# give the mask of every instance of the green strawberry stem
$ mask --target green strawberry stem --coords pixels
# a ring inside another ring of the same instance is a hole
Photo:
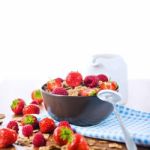
[[[25,124],[33,124],[34,122],[34,118],[31,116],[26,116],[24,120]]]
[[[40,99],[41,97],[42,99],[42,95],[40,90],[36,90],[35,93],[35,97]]]
[[[14,109],[16,108],[19,102],[19,101],[20,100],[17,99],[13,100],[13,101],[11,105],[11,108]]]
[[[61,133],[60,137],[64,140],[67,140],[70,144],[71,140],[72,142],[73,136],[72,130],[66,127],[64,127],[61,132]]]

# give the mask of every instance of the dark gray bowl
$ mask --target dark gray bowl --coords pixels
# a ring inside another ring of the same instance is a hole
[[[109,115],[113,110],[113,105],[107,102],[105,102],[99,99],[95,96],[88,97],[84,96],[67,96],[55,95],[48,92],[44,90],[45,85],[43,85],[41,90],[44,101],[44,104],[47,111],[50,116],[54,119],[58,121],[66,120],[72,124],[82,126],[87,126],[94,125],[99,123],[107,117],[109,116]]]

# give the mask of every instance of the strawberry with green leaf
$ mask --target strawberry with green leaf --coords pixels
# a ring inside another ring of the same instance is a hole
[[[18,115],[22,114],[23,109],[25,106],[25,101],[23,99],[19,98],[18,98],[14,100],[13,99],[11,106],[11,110],[15,113],[13,114]]]
[[[28,124],[32,125],[34,129],[38,127],[38,122],[37,118],[33,115],[29,114],[25,115],[22,117],[21,123],[23,126]]]
[[[72,141],[73,134],[74,134],[71,128],[70,128],[66,126],[61,126],[57,127],[54,131],[53,136],[54,140],[57,144],[61,146],[67,144],[67,143]]]
[[[31,96],[32,100],[38,102],[36,103],[41,104],[43,101],[43,99],[40,89],[35,89],[37,90],[33,90],[31,94]]]

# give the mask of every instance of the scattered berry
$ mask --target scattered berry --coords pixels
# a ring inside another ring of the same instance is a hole
[[[58,127],[61,126],[65,126],[71,128],[71,126],[68,121],[60,121],[58,125]]]
[[[11,108],[14,113],[14,114],[18,115],[22,114],[22,111],[25,105],[25,101],[22,99],[18,98],[14,100],[13,99],[11,106]]]
[[[90,76],[86,76],[84,80],[84,84],[88,87],[92,88],[97,86],[98,85],[98,81],[97,77],[93,75],[88,75]]]
[[[69,127],[65,126],[60,126],[58,127],[54,130],[53,137],[56,143],[61,146],[67,144],[69,142],[71,142],[73,134],[72,128],[71,130]]]
[[[31,104],[26,106],[23,108],[23,112],[24,116],[26,114],[39,114],[40,113],[40,109],[39,106],[38,106],[34,104]]]
[[[8,128],[4,128],[0,129],[0,148],[4,148],[8,147],[14,143],[15,143],[17,139],[17,135],[16,131],[13,130]]]
[[[34,100],[29,104],[32,104],[39,105],[39,102],[38,102]]]
[[[49,118],[46,118],[42,119],[39,123],[40,131],[43,133],[51,133],[53,130],[54,132],[55,126],[54,120],[53,120]]]
[[[43,135],[41,135],[43,134],[39,132],[35,134],[33,138],[33,141],[32,142],[35,147],[45,146],[46,145],[46,141]]]
[[[69,86],[74,87],[79,86],[82,82],[82,75],[78,72],[73,72],[73,71],[69,73],[66,78],[66,82]]]
[[[27,137],[31,136],[33,133],[33,126],[29,124],[22,127],[22,134]]]
[[[74,134],[74,135],[71,142],[69,144],[68,142],[67,149],[68,150],[90,150],[90,149],[86,141],[82,135],[78,134]]]
[[[68,95],[68,93],[66,89],[62,87],[59,87],[55,88],[52,92],[52,94],[63,95]]]
[[[107,82],[108,81],[108,77],[107,76],[103,74],[98,74],[100,75],[97,75],[98,80],[103,82]]]
[[[29,114],[25,115],[22,117],[21,123],[23,126],[29,124],[33,126],[33,130],[34,129],[38,127],[38,122],[37,118],[33,115]]]
[[[41,104],[43,101],[42,93],[41,93],[40,89],[38,89],[33,91],[32,90],[31,96],[32,100],[38,102],[36,103]]]
[[[17,134],[19,130],[19,128],[18,123],[15,121],[11,121],[7,124],[7,128],[9,128],[16,131]]]

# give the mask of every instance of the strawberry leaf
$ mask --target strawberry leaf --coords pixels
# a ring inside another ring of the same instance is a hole
[[[20,100],[17,99],[13,100],[13,101],[11,105],[11,108],[14,109],[18,106],[19,102],[19,101]]]

